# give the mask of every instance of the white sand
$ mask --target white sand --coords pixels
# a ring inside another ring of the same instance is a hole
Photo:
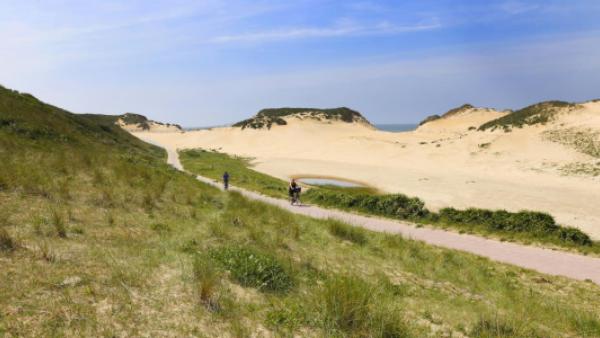
[[[237,128],[222,128],[189,132],[138,132],[134,134],[143,139],[151,140],[173,149],[203,148],[255,158],[256,170],[284,179],[301,175],[319,175],[337,177],[366,183],[387,192],[400,192],[423,199],[428,207],[434,210],[448,206],[459,208],[476,207],[516,211],[525,209],[549,212],[562,224],[579,227],[596,239],[600,239],[600,178],[589,176],[564,176],[557,168],[570,163],[592,163],[600,161],[566,146],[546,140],[541,134],[547,130],[573,128],[591,128],[600,132],[600,102],[589,102],[574,112],[566,113],[551,124],[517,129],[509,133],[501,131],[487,132],[467,131],[470,126],[476,126],[506,113],[490,110],[476,109],[426,124],[414,132],[392,133],[374,130],[361,125],[338,122],[328,123],[290,118],[287,126],[275,126],[270,130],[241,130]]]

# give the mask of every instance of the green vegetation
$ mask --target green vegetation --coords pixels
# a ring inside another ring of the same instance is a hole
[[[384,216],[397,219],[410,220],[420,220],[428,216],[429,212],[424,206],[424,202],[417,198],[408,197],[402,194],[393,194],[379,195],[360,193],[350,194],[337,191],[330,191],[323,189],[310,189],[304,196],[305,199],[320,205],[349,210],[354,210],[369,214]]]
[[[588,235],[575,228],[558,226],[552,216],[539,212],[524,211],[513,213],[502,210],[493,211],[473,208],[465,210],[457,210],[453,208],[445,208],[439,211],[438,222],[455,225],[457,227],[465,227],[472,231],[474,227],[481,227],[483,231],[493,233],[493,232],[506,233],[526,234],[541,241],[552,243],[554,242],[559,243],[571,244],[575,246],[592,246],[593,243]]]
[[[385,293],[367,282],[353,275],[334,275],[326,280],[322,289],[318,295],[318,301],[322,301],[321,315],[323,319],[323,324],[329,334],[334,335],[360,337],[408,337],[412,336],[401,315],[401,310],[389,303]]]
[[[463,104],[462,106],[455,108],[451,109],[442,115],[442,117],[449,117],[453,115],[455,115],[466,110],[475,108],[473,105],[469,104]]]
[[[301,199],[305,202],[317,204],[321,206],[409,221],[439,227],[456,229],[461,232],[475,233],[528,244],[535,243],[575,250],[586,253],[600,253],[600,245],[592,241],[588,235],[578,229],[557,224],[552,216],[544,213],[528,211],[513,212],[476,209],[458,210],[451,208],[446,208],[437,213],[431,212],[425,208],[424,202],[419,199],[401,194],[379,194],[370,188],[345,188],[330,186],[306,188]],[[200,150],[188,150],[180,153],[183,166],[193,172],[218,180],[224,171],[230,171],[232,184],[277,198],[287,198],[286,182],[250,169],[250,160],[229,156],[225,154]]]
[[[419,123],[419,126],[423,125],[429,122],[431,122],[437,120],[441,118],[441,116],[437,115],[432,115],[428,116],[423,120]]]
[[[275,257],[252,249],[235,247],[227,247],[213,250],[210,255],[229,271],[232,277],[243,286],[255,287],[261,290],[282,292],[287,290],[292,287],[293,281],[286,269]]]
[[[227,171],[230,175],[230,184],[234,186],[240,186],[273,197],[287,198],[287,183],[279,179],[258,172],[251,169],[251,160],[247,158],[237,157],[233,157],[217,152],[202,150],[186,150],[180,152],[180,159],[185,168],[190,171],[196,173],[215,179],[221,180],[224,172]]]
[[[16,337],[111,336],[225,336],[387,337],[458,336],[495,328],[479,319],[499,317],[512,328],[528,327],[541,336],[600,336],[600,288],[595,284],[548,276],[490,261],[477,256],[438,248],[387,234],[364,231],[364,245],[349,244],[330,232],[331,221],[301,217],[262,203],[250,201],[235,193],[223,193],[165,165],[165,152],[142,142],[113,126],[116,117],[73,115],[24,95],[0,87],[0,119],[13,121],[0,127],[0,179],[0,243],[15,243],[0,251],[0,336]],[[506,336],[518,337],[519,331],[510,331]],[[59,229],[67,235],[60,238]]]
[[[360,113],[351,109],[344,107],[327,109],[309,108],[275,108],[263,109],[257,113],[254,117],[244,120],[233,125],[235,127],[258,129],[265,128],[270,129],[273,124],[278,125],[285,125],[288,123],[281,117],[302,113],[306,113],[317,118],[323,118],[329,120],[338,120],[349,123],[359,120],[366,121]]]
[[[427,117],[419,123],[419,126],[426,124],[426,123],[434,121],[442,118],[449,117],[456,114],[468,109],[471,109],[476,108],[470,104],[465,104],[461,106],[460,107],[454,108],[448,111],[442,115],[431,115]]]
[[[481,131],[489,130],[493,131],[496,129],[501,128],[506,132],[510,131],[513,127],[521,128],[526,125],[544,124],[551,120],[558,111],[565,108],[573,108],[578,106],[576,104],[560,101],[548,101],[546,102],[538,103],[524,108],[494,120],[484,123],[477,129]]]
[[[347,240],[354,243],[359,245],[363,245],[367,243],[367,235],[364,229],[339,222],[331,221],[329,225],[329,231],[331,234],[344,240]]]
[[[139,114],[131,113],[126,113],[120,116],[120,117],[123,122],[127,124],[137,124],[145,130],[146,130],[150,129],[148,124],[149,120],[144,116]]]

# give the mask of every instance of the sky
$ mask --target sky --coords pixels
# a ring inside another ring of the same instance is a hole
[[[516,109],[544,100],[583,101],[600,97],[600,0],[418,0],[413,1],[239,0],[120,0],[0,0],[0,85],[32,94],[42,100],[77,113],[117,114],[135,112],[159,121],[177,123],[188,127],[222,125],[244,119],[267,107],[349,107],[359,111],[374,123],[412,123],[432,114],[439,114],[464,103],[501,109]]]

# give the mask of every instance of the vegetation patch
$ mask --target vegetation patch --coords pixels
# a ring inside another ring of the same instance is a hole
[[[423,120],[419,123],[419,126],[421,126],[427,123],[437,120],[441,118],[441,116],[437,115],[431,115],[429,116],[428,116]]]
[[[600,158],[600,133],[591,129],[575,128],[569,128],[565,129],[551,130],[544,132],[544,137],[548,140],[559,143],[572,148],[584,154],[586,154],[595,158]]]
[[[544,124],[548,122],[559,112],[564,109],[573,109],[579,106],[576,104],[560,101],[548,101],[529,106],[494,120],[482,124],[478,129],[479,131],[502,129],[509,132],[513,127],[521,128],[528,125]]]
[[[417,220],[427,216],[429,212],[424,206],[424,202],[417,198],[412,198],[402,194],[397,194],[377,195],[360,193],[356,194],[348,194],[337,191],[330,191],[319,189],[311,189],[305,195],[306,199],[321,205],[341,208],[355,210],[371,214],[406,220]]]
[[[382,300],[381,290],[377,288],[360,278],[350,275],[334,275],[326,279],[321,289],[316,295],[320,305],[317,311],[321,312],[322,320],[325,330],[333,334],[339,334],[360,337],[366,336],[375,337],[409,337],[410,333],[400,313],[396,309],[388,308]]]
[[[244,120],[233,125],[235,127],[258,129],[266,128],[269,129],[274,125],[286,125],[287,123],[282,117],[298,114],[306,114],[319,119],[323,118],[327,120],[337,120],[349,123],[359,121],[368,122],[360,113],[351,109],[344,107],[327,109],[311,108],[270,108],[261,110],[252,118]]]
[[[546,238],[555,241],[582,246],[591,246],[593,243],[589,236],[583,232],[575,228],[563,227],[557,224],[552,216],[545,213],[528,211],[522,211],[514,213],[502,210],[498,210],[494,211],[482,209],[472,208],[464,210],[459,210],[452,208],[445,208],[440,210],[439,215],[439,221],[445,223],[453,224],[458,226],[465,225],[484,227],[484,230],[491,232],[518,233],[524,233],[529,235],[533,238]]]
[[[502,318],[496,316],[494,317],[483,317],[475,324],[470,333],[471,337],[484,338],[541,338],[545,336],[530,328],[528,328],[521,323],[512,323]]]
[[[196,284],[197,292],[200,303],[210,311],[217,311],[220,309],[219,298],[219,290],[221,286],[221,274],[220,272],[213,262],[211,258],[205,255],[195,255],[193,263],[193,267],[194,279]]]
[[[266,291],[284,292],[290,289],[293,285],[293,279],[290,273],[290,269],[285,267],[278,259],[271,255],[263,253],[253,249],[248,248],[230,247],[225,247],[211,250],[210,255],[213,259],[217,260],[222,266],[230,272],[232,277],[243,286],[254,287]]]
[[[328,229],[331,234],[342,239],[347,240],[354,243],[359,245],[363,245],[367,243],[367,237],[364,229],[335,221],[330,221]]]

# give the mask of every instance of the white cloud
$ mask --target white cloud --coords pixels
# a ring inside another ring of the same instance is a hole
[[[265,42],[296,39],[317,38],[350,37],[357,36],[388,35],[437,29],[442,26],[437,20],[431,23],[425,24],[408,25],[406,26],[397,25],[384,21],[375,25],[367,26],[351,24],[329,27],[309,27],[291,28],[256,32],[217,36],[208,40],[209,42],[216,43],[245,42]]]

